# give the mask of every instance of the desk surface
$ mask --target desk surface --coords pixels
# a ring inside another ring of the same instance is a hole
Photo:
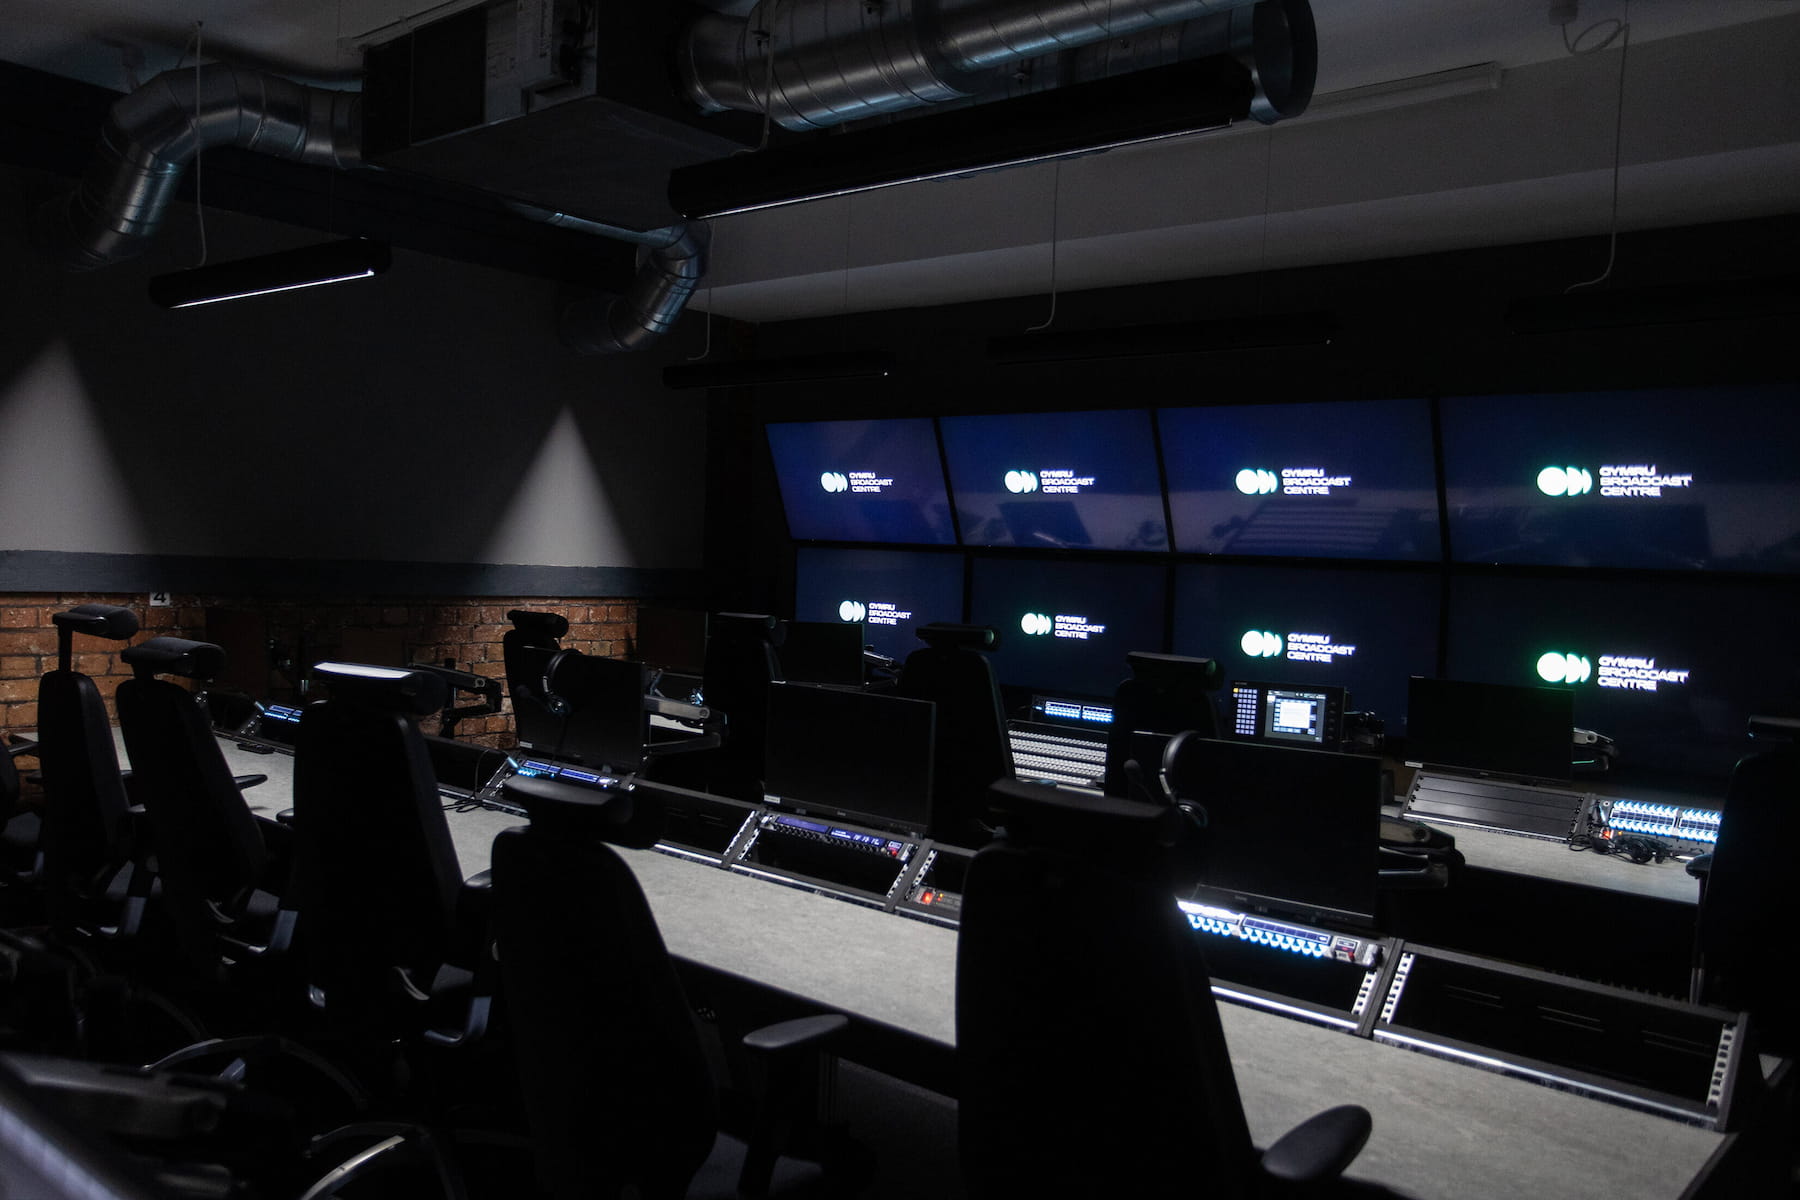
[[[1253,1136],[1264,1145],[1322,1107],[1344,1102],[1363,1104],[1374,1114],[1374,1133],[1351,1173],[1418,1197],[1505,1198],[1677,1197],[1720,1144],[1720,1134],[1235,1005],[1221,1005],[1222,1018]],[[652,905],[673,954],[808,998],[825,1007],[901,1028],[953,1052],[956,932],[654,852],[624,851]],[[520,820],[489,809],[450,814],[449,823],[465,875],[487,868],[493,836]],[[257,811],[269,814],[289,804],[292,758],[251,754],[224,742],[234,771],[267,773],[271,781],[246,793]],[[1555,854],[1581,858],[1548,843]]]

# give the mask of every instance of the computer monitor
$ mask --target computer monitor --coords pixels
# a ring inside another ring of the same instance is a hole
[[[1414,568],[1347,567],[1330,569],[1255,564],[1202,563],[1179,565],[1175,573],[1174,652],[1218,658],[1230,678],[1264,678],[1304,687],[1335,687],[1347,691],[1346,706],[1378,715],[1390,736],[1405,732],[1406,679],[1413,674],[1437,674],[1440,579],[1434,570]]]
[[[842,691],[801,683],[777,683],[769,691],[764,800],[786,810],[841,819],[916,838],[923,836],[930,823],[935,704],[883,693]]]
[[[1447,767],[1467,772],[1546,782],[1568,781],[1572,775],[1571,737],[1573,710],[1571,693],[1561,689],[1493,684],[1461,680],[1415,677],[1409,680],[1407,762],[1427,767]]]
[[[770,423],[766,430],[790,533],[794,539],[895,543],[954,544],[955,538],[934,427],[930,418]]]
[[[1206,810],[1206,827],[1198,899],[1206,898],[1237,911],[1249,910],[1311,922],[1366,926],[1373,923],[1378,882],[1382,766],[1374,757],[1219,739],[1188,739],[1170,765],[1169,785],[1178,798],[1196,801]]]
[[[1161,409],[1158,413],[1175,548],[1187,553],[1437,561],[1441,556],[1436,467],[1428,402],[1421,399],[1380,400]]]
[[[704,611],[645,604],[638,607],[636,633],[633,645],[635,659],[656,668],[691,675],[700,675],[704,665],[708,614]]]
[[[1471,575],[1451,581],[1447,668],[1456,678],[1558,690],[1573,698],[1572,724],[1613,738],[1619,771],[1694,777],[1724,783],[1737,759],[1753,749],[1745,730],[1753,714],[1800,714],[1800,643],[1791,635],[1800,605],[1800,581],[1757,577],[1699,578],[1589,573],[1564,577]]]
[[[964,555],[957,552],[857,549],[800,546],[795,551],[795,616],[799,621],[855,623],[862,626],[865,643],[881,654],[900,660],[920,647],[913,630],[935,622],[957,623],[963,619]]]
[[[1800,386],[1790,385],[1447,398],[1441,403],[1445,489],[1452,557],[1467,563],[1800,573],[1800,469],[1791,448],[1800,442]]]
[[[999,628],[1002,640],[992,659],[1001,685],[1065,696],[1111,699],[1120,681],[1130,674],[1125,661],[1128,651],[1163,651],[1166,581],[1166,568],[1159,565],[1027,558],[977,558],[972,570],[971,623]]]
[[[860,686],[865,680],[864,657],[864,625],[860,622],[790,621],[777,652],[783,678],[788,681],[844,686]]]
[[[962,539],[964,545],[1159,551],[1169,548],[1151,416],[1147,410],[1108,410],[1088,412],[950,416],[939,420]]]
[[[1225,732],[1234,739],[1321,749],[1338,749],[1344,741],[1345,689],[1330,685],[1243,681],[1230,683],[1226,698]]]

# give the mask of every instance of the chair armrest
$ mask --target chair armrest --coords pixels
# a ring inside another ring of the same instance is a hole
[[[1264,1152],[1260,1163],[1266,1175],[1289,1184],[1314,1184],[1339,1177],[1365,1145],[1372,1129],[1372,1120],[1368,1111],[1360,1106],[1344,1105],[1323,1111],[1290,1130]]]
[[[821,1077],[822,1051],[850,1025],[846,1015],[831,1013],[793,1019],[750,1031],[740,1043],[754,1054],[763,1068],[764,1085],[757,1104],[757,1114],[739,1175],[738,1190],[744,1196],[766,1196],[780,1150],[794,1121],[795,1111]]]
[[[815,1048],[839,1034],[849,1026],[848,1018],[842,1014],[830,1013],[793,1019],[754,1030],[744,1036],[742,1045],[760,1054],[784,1056],[803,1049]]]
[[[275,820],[277,824],[287,827],[291,827],[295,824],[296,810],[292,807],[278,811],[275,815]]]
[[[5,747],[5,751],[9,757],[15,758],[23,756],[37,757],[38,743],[34,741],[21,739]]]
[[[260,785],[268,781],[268,774],[254,773],[234,776],[234,781],[237,787],[241,790]]]

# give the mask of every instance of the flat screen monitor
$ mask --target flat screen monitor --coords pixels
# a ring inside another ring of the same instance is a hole
[[[1379,758],[1227,740],[1189,739],[1171,766],[1169,784],[1179,797],[1196,799],[1206,810],[1206,841],[1200,876],[1202,890],[1222,905],[1314,922],[1372,925],[1378,880],[1382,766]]]
[[[861,623],[866,643],[880,653],[900,660],[922,646],[913,633],[917,627],[935,622],[960,622],[963,617],[964,556],[959,553],[894,550],[845,549],[803,546],[796,549],[794,614],[801,621]]]
[[[1448,669],[1456,678],[1560,690],[1573,700],[1572,724],[1613,738],[1619,770],[1726,780],[1735,760],[1751,750],[1745,731],[1751,715],[1800,715],[1800,644],[1793,636],[1795,614],[1800,612],[1800,583],[1790,580],[1663,577],[1482,577],[1456,578],[1450,592]]]
[[[1448,398],[1441,405],[1446,499],[1452,555],[1460,562],[1558,566],[1800,573],[1800,462],[1791,449],[1800,442],[1800,385]]]
[[[1441,557],[1437,475],[1428,402],[1421,398],[1345,402],[1165,409],[1158,411],[1175,548],[1186,553],[1434,561]]]
[[[1563,689],[1495,684],[1456,679],[1416,677],[1409,680],[1407,761],[1430,767],[1444,767],[1537,781],[1567,781],[1572,775],[1571,732],[1573,725],[1572,695]]]
[[[861,622],[832,621],[828,622],[792,621],[787,624],[778,652],[783,679],[787,681],[859,687],[865,680],[863,652],[864,628]]]
[[[1069,697],[1112,697],[1120,681],[1130,674],[1125,657],[1130,651],[1163,651],[1166,580],[1166,568],[1155,564],[1086,562],[1056,559],[977,558],[972,567],[971,623],[999,628],[1002,641],[992,657],[998,679],[1003,685]]]
[[[799,683],[776,683],[769,690],[765,799],[783,809],[842,819],[914,837],[921,837],[929,826],[935,704],[882,693],[843,691]]]
[[[1161,483],[1150,415],[1147,410],[1110,410],[1093,412],[1018,414],[943,417],[940,423],[962,538],[965,545],[1159,551],[1169,549]]]
[[[955,539],[933,423],[929,418],[770,423],[766,429],[790,533],[794,539],[892,543],[953,544]]]
[[[1333,685],[1235,681],[1229,687],[1226,698],[1226,733],[1235,739],[1322,749],[1337,749],[1342,743],[1346,691]]]
[[[1343,568],[1332,569],[1246,564],[1203,563],[1178,565],[1175,578],[1174,652],[1218,659],[1229,678],[1266,678],[1301,687],[1326,685],[1346,689],[1346,707],[1378,714],[1391,736],[1405,731],[1406,680],[1413,674],[1436,674],[1441,584],[1435,571],[1424,569]]]
[[[666,607],[646,604],[639,607],[633,657],[650,666],[679,673],[699,675],[704,667],[708,615],[705,611]]]

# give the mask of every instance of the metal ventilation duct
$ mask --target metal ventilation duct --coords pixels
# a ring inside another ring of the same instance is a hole
[[[1179,39],[1184,55],[1232,53],[1251,70],[1257,91],[1250,113],[1265,124],[1300,113],[1310,99],[1316,68],[1316,39],[1308,0],[901,0],[764,0],[745,18],[706,14],[688,27],[679,62],[689,99],[705,112],[765,112],[774,123],[795,131],[824,128],[867,117],[1009,90],[1004,68],[1164,27],[1186,25]]]
[[[280,77],[217,63],[163,73],[115,103],[102,130],[99,149],[81,184],[50,212],[45,231],[52,245],[71,267],[89,270],[131,257],[143,251],[155,234],[189,164],[200,150],[232,146],[285,159],[338,168],[360,165],[360,97],[354,93],[309,87]]]
[[[339,169],[362,166],[362,98],[358,93],[312,87],[273,75],[217,63],[165,72],[114,104],[104,125],[96,157],[78,188],[47,206],[43,223],[46,240],[71,269],[95,269],[141,254],[155,235],[189,165],[202,150],[230,146],[293,161]],[[596,235],[636,242],[646,248],[634,280],[624,295],[572,307],[562,322],[564,340],[579,351],[594,354],[639,350],[672,328],[704,273],[707,229],[696,223],[642,233],[516,205],[518,215]]]

